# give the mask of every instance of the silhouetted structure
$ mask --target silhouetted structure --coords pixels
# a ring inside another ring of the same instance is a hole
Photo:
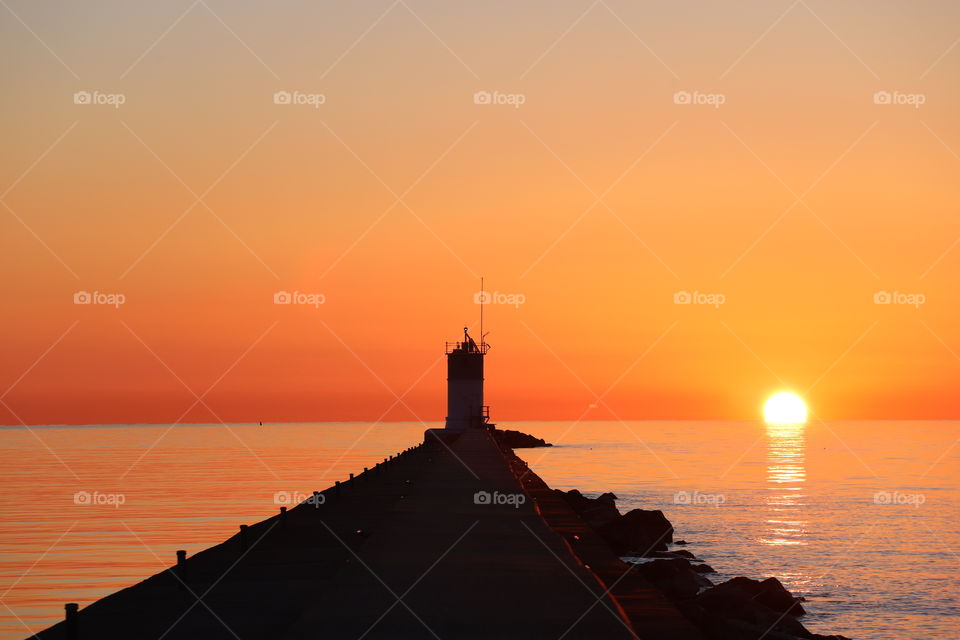
[[[484,359],[489,347],[483,340],[478,344],[469,335],[468,330],[465,326],[463,342],[447,343],[445,350],[447,357],[447,412],[445,428],[451,430],[460,430],[472,427],[481,427],[489,423],[489,407],[484,404]]]

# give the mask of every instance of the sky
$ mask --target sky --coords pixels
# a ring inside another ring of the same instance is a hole
[[[765,1],[731,3],[531,2],[224,2],[7,2],[0,9],[2,155],[0,159],[0,319],[0,424],[443,420],[445,409],[443,346],[477,325],[481,275],[493,302],[486,306],[487,394],[494,419],[758,419],[767,396],[786,389],[806,397],[813,419],[960,418],[960,292],[956,286],[960,260],[960,87],[960,7],[954,3]]]

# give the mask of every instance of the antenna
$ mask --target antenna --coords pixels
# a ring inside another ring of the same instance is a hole
[[[484,279],[485,278],[481,277],[481,285],[480,308],[480,333],[481,341],[480,346],[482,351],[484,341],[483,324],[483,311],[484,299],[486,295],[484,288]]]

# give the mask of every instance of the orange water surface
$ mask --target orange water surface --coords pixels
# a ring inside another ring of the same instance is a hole
[[[594,493],[614,491],[622,508],[662,508],[692,552],[716,568],[715,582],[737,575],[778,576],[791,591],[807,598],[804,624],[817,633],[841,633],[854,638],[959,637],[960,601],[956,595],[959,541],[958,450],[950,448],[960,429],[958,422],[836,422],[770,427],[756,422],[527,422],[508,425],[547,438],[558,446],[519,452],[552,487]],[[0,428],[0,626],[1,638],[22,638],[62,618],[64,602],[86,604],[170,566],[178,548],[193,553],[233,534],[241,523],[258,521],[275,513],[280,501],[323,488],[420,440],[423,423],[318,423],[310,424],[56,427]]]

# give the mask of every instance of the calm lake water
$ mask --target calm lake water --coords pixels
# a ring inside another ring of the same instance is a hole
[[[813,632],[840,633],[856,639],[960,638],[960,601],[958,579],[960,543],[960,446],[950,449],[960,433],[960,422],[835,422],[810,424],[803,428],[771,427],[755,422],[517,422],[501,425],[533,433],[560,446],[519,452],[553,488],[577,488],[590,495],[613,490],[622,511],[636,507],[662,509],[694,553],[718,570],[715,582],[737,575],[779,577],[792,592],[807,597],[805,623]],[[116,426],[0,428],[0,631],[0,638],[22,638],[62,618],[64,602],[88,603],[171,565],[179,548],[194,553],[235,533],[238,525],[274,515],[276,492],[307,494],[421,440],[424,424],[323,423],[319,424],[246,425]]]

